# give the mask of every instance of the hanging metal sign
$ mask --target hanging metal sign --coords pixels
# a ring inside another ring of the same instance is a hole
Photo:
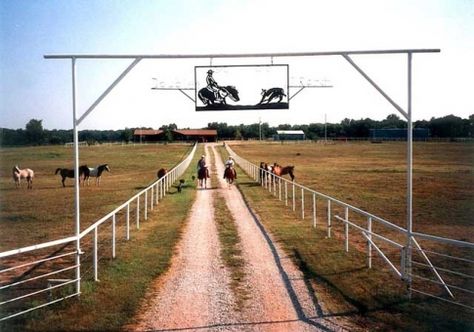
[[[196,66],[195,71],[196,111],[242,110],[281,109],[289,109],[289,103],[288,93],[289,85],[289,65],[243,65],[241,66]]]

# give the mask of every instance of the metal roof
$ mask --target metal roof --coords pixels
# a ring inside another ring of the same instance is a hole
[[[277,130],[277,134],[290,135],[304,135],[304,131],[300,130]]]

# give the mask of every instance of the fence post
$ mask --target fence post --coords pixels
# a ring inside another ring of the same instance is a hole
[[[304,203],[304,190],[305,189],[301,188],[301,216],[303,220],[305,218]]]
[[[281,183],[281,178],[278,179],[279,196],[279,198],[280,202],[282,199]]]
[[[96,226],[94,229],[94,236],[93,255],[93,261],[94,277],[94,281],[99,281],[98,276],[98,231]]]
[[[155,186],[156,187],[155,190],[155,203],[158,207],[159,199],[159,183],[157,182]]]
[[[368,268],[372,268],[372,245],[370,241],[368,240],[367,241],[367,262]],[[368,223],[368,239],[369,239],[372,240],[372,217],[369,216],[367,221]]]
[[[317,194],[313,193],[313,210],[312,208],[313,212],[313,228],[316,228],[317,216],[317,212],[316,207],[317,209],[316,199],[316,195]]]
[[[296,205],[295,196],[295,185],[293,182],[292,189],[292,210],[295,211],[295,203]]]
[[[285,206],[288,206],[288,194],[287,185],[287,181],[284,181],[285,195]]]
[[[154,207],[154,186],[151,186],[151,191],[150,206],[150,210],[153,211]]]
[[[166,195],[167,187],[168,176],[166,174],[165,177],[163,179],[163,197],[167,196]]]
[[[273,194],[276,198],[276,185],[277,177],[275,174],[273,177]]]
[[[116,254],[116,216],[117,215],[113,214],[112,219],[112,258],[115,258]]]
[[[406,275],[406,247],[402,247],[401,250],[401,264],[400,262],[401,272],[402,280],[406,280],[407,276]]]
[[[127,242],[130,238],[130,203],[127,204],[126,221],[126,236]]]
[[[345,228],[345,251],[348,252],[349,250],[349,225],[348,221],[349,217],[349,210],[347,206],[345,208],[345,224],[344,222]]]
[[[147,216],[148,202],[148,190],[145,190],[145,200],[144,204],[145,202],[144,218],[146,220],[147,220]]]
[[[328,198],[327,203],[327,237],[330,238],[331,238],[331,206],[331,202]]]
[[[140,202],[140,195],[137,196],[136,211],[136,228],[139,229],[140,215],[140,208],[139,210]]]

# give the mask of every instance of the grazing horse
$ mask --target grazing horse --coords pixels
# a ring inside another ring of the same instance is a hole
[[[205,189],[206,187],[207,189],[207,178],[209,178],[209,171],[207,167],[208,166],[204,166],[199,169],[198,174],[199,185],[202,189],[203,185]]]
[[[228,165],[225,169],[224,174],[224,178],[225,178],[227,183],[230,189],[230,185],[234,182],[234,180],[236,177],[236,173],[235,169],[229,166]]]
[[[61,173],[60,174],[62,178],[62,184],[64,188],[65,186],[65,181],[67,177],[72,178],[74,178],[74,169],[58,168],[57,168],[55,172],[55,174]],[[79,184],[81,181],[81,177],[83,177],[83,184],[85,183],[85,179],[89,177],[90,171],[87,165],[81,165],[79,168]]]
[[[157,175],[158,179],[160,179],[166,175],[167,173],[167,169],[163,168],[162,168],[158,170]]]
[[[34,171],[30,169],[26,168],[27,169],[20,169],[17,164],[12,170],[12,175],[15,182],[15,184],[16,188],[20,188],[21,180],[24,177],[27,181],[27,187],[28,189],[32,189],[32,182],[34,175]]]
[[[84,174],[84,181],[88,180],[87,181],[88,186],[89,185],[90,177],[95,177],[96,179],[96,185],[100,186],[100,182],[101,176],[104,170],[110,172],[110,168],[109,168],[108,164],[102,164],[104,165],[100,165],[95,168],[88,168],[89,172]]]
[[[283,167],[275,163],[273,167],[273,174],[274,174],[281,177],[284,175],[288,174],[291,178],[293,182],[295,177],[293,173],[294,169],[294,166],[287,166]]]

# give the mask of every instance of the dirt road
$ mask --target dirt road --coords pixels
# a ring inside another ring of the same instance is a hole
[[[344,330],[343,325],[335,320],[328,320],[321,317],[321,310],[315,295],[310,292],[300,271],[274,242],[248,206],[235,185],[228,188],[221,176],[224,169],[223,162],[212,145],[207,145],[206,152],[208,162],[210,153],[214,154],[215,165],[209,166],[217,171],[220,186],[211,187],[208,181],[208,189],[199,189],[196,200],[194,204],[176,256],[168,273],[157,280],[152,292],[147,298],[137,324],[127,329],[141,331],[145,330],[164,331],[170,330],[189,331],[335,331]],[[213,217],[213,191],[220,190],[236,223],[241,241],[242,252],[245,263],[245,283],[250,295],[242,311],[236,311],[234,296],[229,287],[229,273],[220,259],[220,246],[216,227]]]

